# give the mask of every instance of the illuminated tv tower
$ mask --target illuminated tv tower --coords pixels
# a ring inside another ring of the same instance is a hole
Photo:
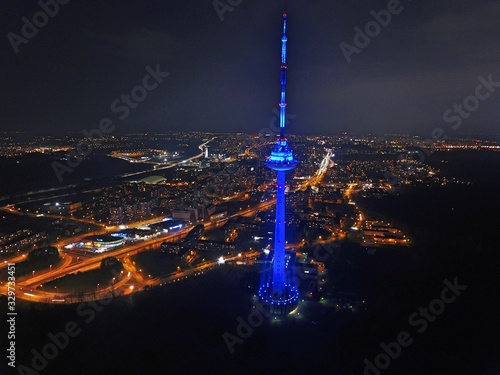
[[[280,108],[280,134],[272,151],[266,162],[267,167],[277,172],[276,209],[276,216],[274,240],[274,252],[272,273],[264,274],[259,290],[259,299],[267,305],[272,313],[277,314],[287,314],[295,308],[299,296],[292,272],[292,267],[286,267],[285,250],[285,187],[286,181],[285,176],[287,171],[294,169],[298,163],[294,156],[292,151],[285,136],[286,112],[287,52],[287,15],[285,11],[283,15],[283,30],[281,54],[281,99],[279,104]]]

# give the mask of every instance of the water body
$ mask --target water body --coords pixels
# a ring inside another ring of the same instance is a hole
[[[66,153],[45,154],[39,153],[27,154],[15,157],[0,157],[0,196],[23,193],[53,188],[61,188],[65,186],[78,183],[87,179],[101,179],[117,177],[125,173],[140,171],[153,168],[153,164],[138,164],[107,156],[112,149],[107,150],[98,150],[82,161],[80,165],[74,168],[71,173],[64,173],[62,182],[59,181],[52,166],[52,162],[61,162],[64,166]],[[142,141],[140,146],[130,146],[130,149],[139,148],[149,148],[164,149],[170,152],[179,151],[181,160],[201,153],[197,146],[202,143],[200,139],[184,143],[188,146],[179,146],[179,141],[158,141],[150,145],[145,145]]]

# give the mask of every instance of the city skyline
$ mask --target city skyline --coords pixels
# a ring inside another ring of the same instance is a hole
[[[280,12],[281,4],[241,2],[233,7],[222,1],[203,4],[155,2],[149,6],[156,12],[148,12],[132,2],[94,6],[78,3],[59,4],[57,13],[31,37],[19,43],[10,33],[23,38],[23,16],[29,23],[40,9],[38,4],[4,4],[2,30],[5,37],[0,45],[5,60],[1,82],[5,89],[0,112],[1,130],[30,130],[39,133],[79,132],[97,126],[102,118],[111,117],[116,123],[116,131],[122,133],[137,131],[160,132],[167,130],[242,131],[258,124],[259,129],[269,127],[278,108],[273,95],[280,82],[270,85],[276,74],[273,35],[279,36],[279,30],[272,22],[272,17]],[[467,134],[498,140],[496,85],[500,78],[496,62],[498,58],[495,40],[499,26],[495,16],[498,5],[494,1],[439,2],[372,2],[335,4],[320,1],[303,3],[289,0],[288,7],[294,12],[297,29],[292,33],[298,48],[290,54],[295,74],[289,85],[292,90],[289,100],[294,109],[290,133],[323,134],[351,133],[358,134],[404,133],[430,137],[434,129],[441,128],[450,136]],[[129,95],[143,80],[149,67],[155,71],[158,65],[159,72],[169,73],[154,90],[148,90],[145,101],[129,104],[130,114],[123,109],[122,94]],[[263,26],[255,33],[248,33],[255,21]],[[300,93],[307,93],[304,100],[300,101]],[[491,86],[477,90],[485,82]]]
[[[68,318],[76,321],[83,335],[69,338],[71,347],[81,345],[77,366],[88,373],[129,373],[133,365],[146,375],[178,366],[192,370],[192,345],[203,347],[197,355],[207,368],[226,369],[227,365],[251,372],[273,373],[272,368],[320,370],[323,362],[328,363],[328,373],[341,374],[347,370],[372,375],[389,364],[383,348],[395,348],[395,330],[409,333],[398,344],[405,356],[391,362],[389,372],[423,374],[436,367],[456,373],[456,366],[472,366],[471,374],[496,365],[497,359],[486,354],[490,344],[468,346],[475,333],[493,325],[487,314],[497,302],[480,294],[484,282],[492,289],[498,281],[495,259],[496,208],[492,203],[497,194],[500,145],[472,140],[452,141],[431,145],[412,137],[290,137],[301,162],[290,174],[285,213],[287,260],[295,271],[300,290],[299,308],[287,317],[272,315],[256,300],[262,267],[270,269],[275,223],[276,173],[263,163],[273,140],[234,134],[226,137],[181,132],[167,136],[142,135],[107,138],[74,172],[64,176],[64,182],[42,187],[54,171],[36,173],[49,160],[67,160],[49,136],[27,144],[10,142],[2,151],[2,168],[10,178],[2,187],[0,229],[3,233],[0,250],[5,261],[0,264],[0,272],[7,273],[7,264],[15,264],[17,301],[21,318],[16,329],[16,366],[40,367],[31,348],[39,351],[54,375],[76,365],[70,350],[60,350],[57,359],[47,353],[47,332],[57,332]],[[466,291],[441,315],[443,302],[436,299],[436,287],[446,287],[446,302],[454,285]],[[294,348],[320,342],[311,352],[323,360],[311,362],[297,355],[290,364],[284,360]],[[447,354],[465,350],[487,359],[477,362],[468,356],[443,361],[443,336],[448,339]],[[161,359],[139,361],[135,343],[144,342],[145,351],[161,351]],[[115,323],[130,340],[101,333]],[[89,336],[101,346],[104,357],[95,358],[95,347],[85,345]],[[38,321],[36,334],[29,330],[31,321]],[[284,354],[274,357],[274,347],[282,348]],[[38,320],[46,313],[54,317],[49,321]],[[426,344],[407,347],[414,339]],[[424,301],[408,289],[421,291]],[[0,293],[7,294],[7,284],[2,283]],[[429,304],[432,316],[420,308]],[[400,321],[406,312],[410,322]],[[181,345],[187,333],[192,339]],[[358,330],[360,323],[370,331]],[[208,158],[203,149],[209,144]]]

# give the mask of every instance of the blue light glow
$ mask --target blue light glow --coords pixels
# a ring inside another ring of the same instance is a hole
[[[267,167],[277,172],[276,197],[276,214],[274,238],[274,252],[272,272],[264,272],[258,294],[260,300],[265,302],[273,314],[287,314],[294,309],[299,297],[299,292],[294,282],[293,267],[288,267],[288,262],[285,256],[285,205],[286,171],[294,169],[298,163],[294,156],[293,151],[289,146],[284,134],[286,122],[286,93],[287,71],[286,61],[287,57],[286,14],[283,14],[283,29],[281,61],[281,71],[280,80],[281,84],[280,119],[280,135],[266,162]]]

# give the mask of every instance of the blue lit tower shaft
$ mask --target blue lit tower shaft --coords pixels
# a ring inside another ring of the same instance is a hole
[[[287,39],[286,32],[287,18],[286,13],[283,16],[283,32],[282,41],[281,64],[281,100],[279,105],[280,107],[280,137],[284,139],[285,133],[284,133],[286,122],[286,92],[287,70]]]
[[[286,171],[292,170],[297,166],[297,162],[285,136],[286,114],[287,47],[287,38],[286,34],[287,20],[286,12],[283,16],[283,30],[281,56],[281,74],[280,78],[281,86],[280,115],[280,134],[270,156],[266,161],[266,165],[277,172],[276,209],[276,214],[274,247],[273,270],[271,277],[263,282],[259,290],[259,294],[260,298],[270,304],[273,312],[280,314],[288,313],[298,299],[298,293],[296,288],[292,281],[287,281],[286,267],[285,262],[285,197]]]
[[[274,247],[273,274],[272,286],[274,291],[278,293],[285,288],[285,226],[284,227],[285,219],[285,188],[286,178],[285,171],[277,171],[276,212],[275,232]]]

